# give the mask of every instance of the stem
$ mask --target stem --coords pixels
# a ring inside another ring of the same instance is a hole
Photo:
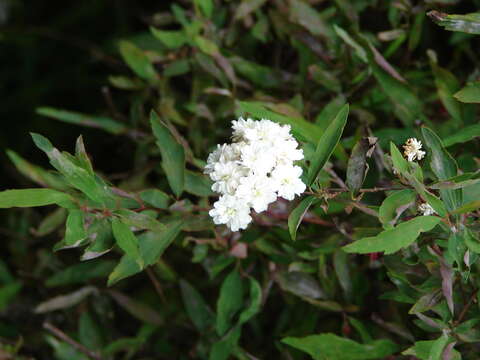
[[[54,335],[54,336],[67,343],[90,358],[96,360],[103,360],[100,354],[87,348],[70,337],[61,330],[45,320],[43,324],[43,328],[47,330]]]

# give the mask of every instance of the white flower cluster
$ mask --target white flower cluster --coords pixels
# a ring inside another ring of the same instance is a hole
[[[410,162],[414,161],[416,158],[416,160],[420,160],[425,156],[426,152],[421,150],[422,146],[422,142],[418,140],[415,138],[409,138],[403,147],[404,149],[404,154]]]
[[[246,228],[252,219],[250,215],[251,207],[258,213],[265,211],[270,203],[274,202],[279,197],[290,200],[304,192],[306,187],[300,178],[302,171],[300,167],[294,165],[294,161],[304,159],[303,151],[297,148],[298,144],[291,134],[289,125],[280,125],[269,120],[263,119],[259,121],[241,118],[232,121],[233,137],[233,143],[220,145],[209,155],[205,171],[214,182],[212,190],[222,195],[209,213],[216,224],[225,224],[233,231]]]
[[[436,214],[436,212],[430,204],[426,203],[422,203],[418,206],[418,210],[423,216],[427,216]]]

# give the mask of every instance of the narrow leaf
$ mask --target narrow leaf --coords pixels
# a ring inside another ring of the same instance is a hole
[[[228,329],[232,327],[232,318],[243,305],[243,290],[242,281],[238,272],[239,271],[234,270],[227,276],[222,284],[220,291],[220,295],[217,304],[217,309],[216,330],[218,335],[221,336],[225,334]]]
[[[21,189],[19,190],[6,190],[0,192],[0,208],[21,207],[29,207],[44,206],[54,204],[70,203],[71,201],[70,196],[62,192],[51,189]]]
[[[130,228],[130,226],[126,224],[121,220],[117,218],[113,218],[112,223],[112,231],[118,246],[129,256],[131,257],[142,267],[144,266],[144,262],[140,254],[138,238],[134,234]]]
[[[342,107],[333,121],[328,127],[319,140],[308,171],[307,180],[308,185],[311,185],[315,180],[318,174],[329,159],[334,149],[338,143],[345,127],[349,111],[349,106],[347,104]]]
[[[167,126],[163,124],[157,114],[153,110],[150,115],[150,121],[157,143],[162,155],[163,167],[167,177],[167,179],[171,188],[178,198],[184,190],[185,178],[185,154],[183,146],[178,143],[174,138]]]
[[[340,337],[334,334],[328,333],[317,335],[312,335],[301,338],[288,337],[282,339],[282,342],[309,354],[316,360],[356,360],[383,359],[398,351],[398,346],[389,340],[375,340],[368,344],[361,344],[349,339]]]
[[[295,241],[296,237],[297,230],[301,223],[305,215],[309,208],[317,199],[313,196],[308,196],[301,201],[291,212],[288,218],[288,226],[291,238]]]

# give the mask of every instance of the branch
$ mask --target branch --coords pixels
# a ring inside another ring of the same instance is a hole
[[[43,324],[43,328],[47,330],[54,335],[54,336],[67,343],[90,358],[94,360],[102,360],[102,356],[97,352],[91,350],[76,341],[70,337],[61,330],[45,320]]]

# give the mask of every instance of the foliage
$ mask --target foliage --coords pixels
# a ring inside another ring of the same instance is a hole
[[[114,173],[97,165],[97,158],[113,162],[116,152],[108,147],[91,153],[89,137],[78,136],[73,152],[58,150],[55,137],[31,133],[34,145],[45,155],[45,164],[35,164],[13,150],[4,149],[16,172],[28,179],[28,186],[0,191],[0,203],[5,219],[5,257],[0,262],[0,358],[109,359],[307,359],[476,359],[478,351],[480,230],[478,226],[480,185],[478,150],[480,92],[477,54],[480,13],[454,15],[463,1],[385,1],[370,0],[344,1],[187,0],[169,3],[168,9],[149,15],[141,30],[116,40],[110,56],[119,66],[104,75],[106,105],[94,114],[37,103],[36,113],[47,121],[66,122],[75,133],[90,127],[103,140],[114,137],[125,146],[123,173]],[[254,223],[245,231],[234,233],[213,224],[207,213],[215,199],[209,178],[203,174],[206,156],[220,143],[228,142],[230,121],[242,115],[290,125],[306,156],[300,163],[308,189],[302,197],[291,202],[279,200],[263,213],[254,215]],[[427,158],[408,162],[401,146],[411,137],[422,140]],[[418,205],[433,211],[424,217]]]

